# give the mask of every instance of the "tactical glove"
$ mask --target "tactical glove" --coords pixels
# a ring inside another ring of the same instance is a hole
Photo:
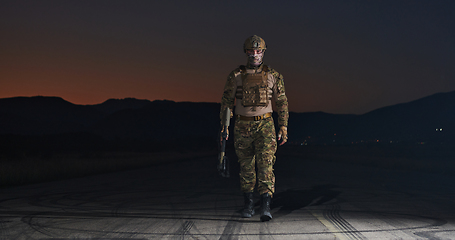
[[[221,130],[220,138],[221,136],[220,140],[223,141],[224,128],[225,129],[226,129],[226,135],[224,136],[226,136],[225,140],[228,140],[229,134],[229,130],[223,126]]]
[[[285,126],[281,126],[279,131],[278,134],[278,140],[282,140],[282,143],[281,141],[280,146],[287,142],[288,138],[287,127]]]

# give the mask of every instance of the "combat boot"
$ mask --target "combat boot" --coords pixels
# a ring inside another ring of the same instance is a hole
[[[269,193],[265,193],[261,195],[261,210],[260,214],[261,214],[260,218],[262,222],[271,220],[272,218],[272,216],[270,212],[271,199],[271,195]]]
[[[254,209],[253,192],[247,192],[249,193],[244,193],[244,209],[242,213],[242,217],[247,218],[251,218],[254,214],[255,213]]]

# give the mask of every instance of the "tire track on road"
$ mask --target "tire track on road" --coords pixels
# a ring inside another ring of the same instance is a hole
[[[194,221],[185,221],[181,226],[175,233],[175,235],[172,239],[178,240],[182,240],[186,239],[186,236],[189,235],[190,230],[192,229],[194,225]]]
[[[348,222],[339,214],[340,210],[340,207],[337,203],[332,205],[328,205],[325,210],[321,213],[310,209],[310,213],[315,217],[333,233],[337,238],[344,240],[364,240],[368,239],[364,236]]]
[[[5,237],[8,235],[7,230],[8,232],[8,227],[7,229],[5,222],[11,222],[3,219],[0,219],[0,240],[8,239]]]
[[[223,232],[220,237],[219,240],[234,240],[239,238],[239,233],[242,227],[243,223],[235,220],[239,219],[238,218],[239,213],[234,213],[231,217],[231,218],[232,219],[228,220]]]

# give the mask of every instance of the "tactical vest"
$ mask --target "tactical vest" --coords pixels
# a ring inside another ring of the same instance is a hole
[[[267,74],[269,70],[267,66],[263,66],[262,72],[258,73],[247,73],[245,66],[240,66],[241,77],[242,81],[242,85],[237,87],[236,98],[241,99],[243,107],[266,107],[268,104],[271,97],[268,90],[268,83]]]

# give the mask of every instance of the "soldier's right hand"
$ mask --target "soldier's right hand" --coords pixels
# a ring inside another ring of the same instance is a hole
[[[287,127],[285,126],[281,126],[278,134],[278,140],[282,140],[280,144],[279,144],[280,146],[286,143],[288,139]]]

